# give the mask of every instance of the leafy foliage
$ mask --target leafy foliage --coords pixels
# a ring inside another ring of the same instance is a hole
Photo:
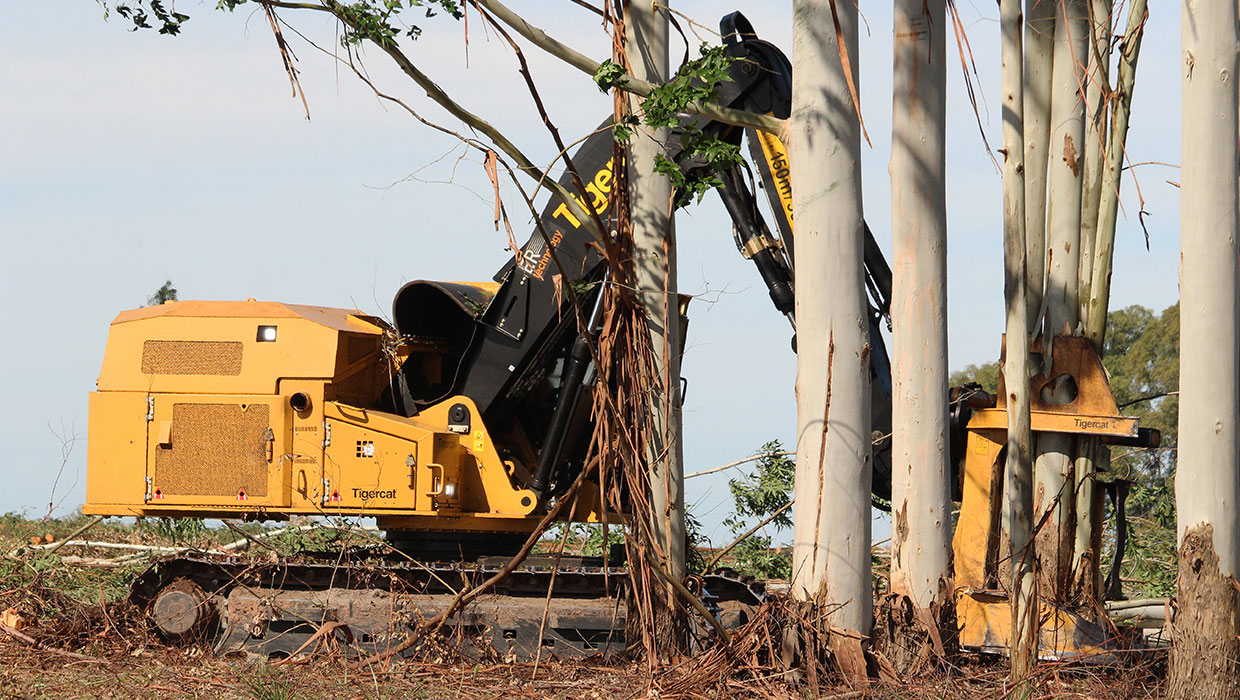
[[[157,306],[169,301],[178,301],[178,293],[175,287],[173,287],[171,281],[167,280],[159,289],[147,299],[147,306]]]
[[[718,84],[730,80],[729,68],[733,59],[727,55],[725,47],[702,44],[699,58],[685,62],[675,76],[664,84],[656,86],[643,100],[641,119],[628,115],[611,127],[616,141],[623,144],[631,139],[634,127],[642,123],[654,128],[672,128],[682,148],[675,161],[661,154],[656,155],[654,171],[669,178],[676,193],[676,207],[682,207],[694,201],[699,202],[710,191],[723,185],[719,173],[743,161],[738,146],[725,142],[682,116],[691,103],[713,100]],[[604,91],[628,84],[628,74],[622,65],[608,59],[601,64],[593,76],[596,84]]]
[[[713,134],[703,131],[687,124],[679,133],[685,159],[696,159],[705,162],[705,167],[685,168],[661,154],[656,154],[654,172],[669,177],[676,192],[676,207],[683,207],[693,202],[700,202],[705,195],[724,184],[718,174],[743,161],[738,146],[723,141]]]
[[[730,480],[729,485],[737,510],[736,516],[726,521],[729,525],[746,516],[761,518],[769,516],[788,504],[795,474],[795,462],[782,454],[784,449],[779,439],[765,443],[759,450],[760,457],[753,472],[748,475]],[[792,521],[790,513],[786,511],[772,520],[772,524],[779,528],[791,527]]]
[[[760,456],[751,474],[730,480],[729,484],[737,512],[724,521],[735,537],[739,536],[761,520],[770,516],[789,504],[795,473],[795,462],[783,454],[784,448],[779,440],[766,442],[759,450]],[[743,573],[768,578],[788,578],[791,573],[791,558],[788,552],[772,548],[773,536],[758,532],[738,544],[730,553],[735,560],[734,568]],[[791,527],[792,519],[789,509],[771,519],[769,526],[779,530]]]
[[[681,123],[680,116],[691,103],[708,101],[713,98],[717,87],[721,83],[730,80],[729,70],[732,60],[727,54],[725,47],[702,44],[700,48],[700,57],[685,63],[674,77],[666,83],[655,87],[642,103],[643,121],[650,127],[675,127]]]
[[[1174,594],[1176,573],[1176,526],[1173,482],[1176,462],[1179,361],[1179,303],[1158,314],[1142,306],[1132,306],[1111,312],[1108,318],[1104,362],[1117,403],[1124,414],[1137,417],[1142,427],[1157,429],[1161,432],[1161,447],[1153,449],[1112,448],[1111,477],[1133,482],[1126,509],[1130,523],[1130,533],[1121,574],[1126,594],[1135,597],[1162,597]]]
[[[952,373],[949,377],[948,382],[950,386],[957,387],[970,383],[980,384],[985,391],[992,393],[996,392],[1000,371],[998,361],[979,365],[971,364],[962,369]]]
[[[1179,352],[1179,303],[1156,315],[1149,309],[1136,305],[1109,313],[1105,347],[1104,364],[1109,374],[1113,392],[1122,412],[1138,418],[1142,427],[1158,429],[1162,434],[1161,447],[1155,450],[1135,451],[1112,466],[1118,476],[1126,478],[1169,478],[1174,470],[1177,439],[1178,403]]]
[[[419,26],[410,22],[407,13],[415,9],[423,10],[425,17],[430,18],[442,11],[457,19],[464,17],[461,5],[457,0],[361,0],[349,3],[342,3],[335,0],[322,0],[321,7],[339,17],[351,29],[340,36],[343,45],[356,45],[368,39],[382,46],[392,46],[402,34],[416,40],[423,30]],[[163,0],[122,0],[109,7],[107,0],[97,0],[104,10],[105,20],[113,11],[133,24],[133,31],[156,28],[152,21],[156,22],[160,34],[179,35],[181,27],[191,17],[166,7]],[[250,0],[218,0],[216,7],[221,10],[233,11]]]
[[[105,0],[97,0],[102,8],[106,19],[112,11],[131,22],[133,26],[132,31],[156,28],[151,24],[152,18],[158,25],[158,33],[171,36],[179,34],[181,26],[190,16],[168,9],[161,0],[142,0],[117,2],[110,8]]]
[[[622,86],[627,83],[627,73],[623,65],[613,61],[609,58],[604,60],[596,71],[593,77],[594,81],[602,92],[606,92],[613,88]]]
[[[1166,597],[1175,595],[1177,570],[1176,522],[1172,479],[1168,477],[1163,479],[1143,479],[1134,483],[1127,502],[1129,532],[1121,574],[1121,581],[1126,595],[1131,598]],[[1113,542],[1113,537],[1108,537],[1106,541]],[[1108,550],[1104,556],[1111,556]]]
[[[193,518],[157,518],[141,522],[141,526],[149,531],[152,536],[160,540],[166,541],[176,546],[185,546],[192,545],[207,533],[207,528],[203,519]]]
[[[717,135],[704,131],[692,122],[681,117],[691,103],[713,100],[718,84],[730,80],[729,69],[733,59],[727,55],[725,47],[701,44],[699,58],[686,62],[672,79],[652,90],[642,103],[643,123],[654,128],[669,127],[674,128],[683,150],[680,164],[660,154],[656,156],[654,172],[669,177],[676,192],[676,207],[683,207],[694,201],[699,202],[708,192],[724,184],[718,174],[742,161],[738,146],[722,141]],[[684,168],[682,163],[701,162],[703,166]]]

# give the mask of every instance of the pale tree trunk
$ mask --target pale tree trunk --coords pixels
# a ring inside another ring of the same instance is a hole
[[[1106,322],[1109,306],[1109,295],[1121,176],[1136,70],[1147,11],[1147,0],[1132,0],[1123,41],[1119,48],[1119,59],[1110,134],[1106,144],[1106,161],[1103,167],[1093,261],[1092,280],[1090,285],[1086,333],[1095,348],[1101,350],[1104,344]]]
[[[1047,179],[1047,233],[1046,320],[1043,349],[1053,351],[1053,335],[1076,329],[1079,317],[1078,286],[1081,210],[1081,151],[1084,139],[1085,110],[1083,88],[1088,58],[1088,10],[1086,0],[1064,0],[1058,4],[1060,15],[1055,34],[1055,54],[1052,85],[1050,155]],[[1073,439],[1065,434],[1045,433],[1038,435],[1035,471],[1035,509],[1040,523],[1044,513],[1051,512],[1038,533],[1038,553],[1045,595],[1059,601],[1066,597],[1073,560],[1075,505]],[[1069,386],[1057,386],[1052,400],[1067,401],[1071,397]],[[1043,360],[1044,369],[1050,366],[1048,355]]]
[[[1046,231],[1046,199],[1054,36],[1058,0],[1026,0],[1025,24],[1024,28],[1025,60],[1023,68],[1023,95],[1022,99],[1025,181],[1026,242],[1027,318],[1030,323],[1036,323],[1042,306],[1045,281]]]
[[[1112,0],[1089,0],[1089,68],[1086,89],[1086,125],[1082,171],[1081,244],[1079,267],[1079,317],[1083,320],[1087,318],[1094,263],[1095,243],[1104,166],[1109,107],[1102,101],[1104,90],[1109,90],[1109,79]]]
[[[862,267],[863,235],[860,161],[860,128],[840,57],[840,42],[845,46],[856,84],[859,9],[852,2],[835,2],[842,33],[835,34],[830,0],[796,0],[793,12],[793,81],[790,149],[796,218],[796,317],[798,325],[797,388],[798,421],[792,594],[797,599],[842,604],[830,617],[831,626],[868,634],[872,624],[871,541],[871,459],[869,345]]]
[[[652,399],[654,434],[649,436],[648,460],[654,546],[666,557],[665,570],[678,581],[685,575],[685,526],[681,429],[679,331],[676,273],[676,253],[671,201],[672,188],[669,179],[654,172],[655,156],[664,153],[669,129],[637,128],[630,142],[628,172],[636,279],[646,311],[656,363],[664,391]],[[625,19],[627,56],[632,75],[658,85],[669,79],[669,17],[665,0],[657,11],[653,0],[632,0]],[[634,113],[638,112],[635,98]]]
[[[1240,370],[1240,212],[1235,183],[1240,175],[1237,108],[1237,80],[1240,76],[1240,23],[1235,2],[1207,0],[1185,0],[1182,13],[1182,143],[1180,222],[1181,231],[1180,290],[1181,295],[1180,388],[1176,496],[1179,564],[1168,697],[1181,700],[1240,699],[1240,600],[1236,580],[1240,567]]]
[[[1028,104],[1023,95],[1021,16],[1019,0],[1000,0],[1003,147],[1005,299],[1006,323],[1004,358],[1005,397],[1008,424],[1004,490],[1009,538],[1009,550],[1012,554],[1010,597],[1012,620],[1009,648],[1014,698],[1032,697],[1031,677],[1037,656],[1037,618],[1032,534],[1033,516],[1033,472],[1031,458],[1032,441],[1029,390],[1026,248],[1026,187],[1022,157],[1026,153],[1022,120],[1023,106]]]
[[[910,598],[921,619],[949,631],[941,614],[951,609],[950,524],[951,494],[947,418],[948,395],[947,376],[945,153],[946,85],[945,50],[945,5],[917,0],[896,0],[894,18],[893,118],[890,168],[892,199],[893,267],[892,319],[893,325],[893,421],[891,593]],[[920,630],[892,629],[907,638],[894,644],[896,668],[910,668],[923,653],[927,641]]]
[[[1093,277],[1095,246],[1105,156],[1108,106],[1102,102],[1103,93],[1109,90],[1109,78],[1112,0],[1089,0],[1088,79],[1086,86],[1086,124],[1082,163],[1082,184],[1078,276],[1078,317],[1082,323],[1087,323],[1089,316],[1090,289]],[[1083,602],[1097,601],[1101,580],[1098,553],[1094,549],[1094,527],[1095,459],[1102,459],[1105,448],[1095,438],[1078,438],[1074,473],[1076,485],[1074,553],[1072,577],[1072,594]],[[1094,347],[1101,354],[1101,347]]]

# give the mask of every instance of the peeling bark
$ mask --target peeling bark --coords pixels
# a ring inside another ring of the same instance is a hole
[[[1172,648],[1167,697],[1174,700],[1240,700],[1240,617],[1240,586],[1233,577],[1220,572],[1218,555],[1214,548],[1214,526],[1204,523],[1188,529],[1178,550],[1178,573],[1175,619],[1172,629]]]

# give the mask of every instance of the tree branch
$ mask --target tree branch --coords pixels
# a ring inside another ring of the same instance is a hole
[[[501,150],[515,161],[518,168],[556,194],[598,241],[605,241],[606,233],[599,228],[575,197],[555,180],[546,176],[522,151],[491,124],[462,106],[454,100],[428,76],[420,71],[394,42],[375,40],[359,29],[356,23],[350,21],[342,6],[334,0],[324,0],[322,5],[286,2],[282,0],[257,0],[260,4],[293,9],[311,9],[331,13],[350,30],[384,51],[410,79],[423,88],[428,97],[465,124],[483,133]]]
[[[532,25],[497,0],[473,0],[538,47],[591,76],[595,75],[601,64],[546,34],[543,30]],[[693,102],[686,108],[687,112],[723,123],[744,128],[752,128],[773,134],[787,140],[787,120],[728,108],[712,103]],[[657,86],[627,74],[622,82],[616,85],[621,89],[643,96],[648,95]]]
[[[763,520],[759,522],[737,538],[730,544],[719,551],[711,558],[703,569],[703,574],[709,573],[722,557],[759,530],[767,525],[793,505],[793,501],[790,500]]]

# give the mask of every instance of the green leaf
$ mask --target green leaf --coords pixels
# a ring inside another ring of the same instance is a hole
[[[627,83],[627,74],[623,66],[609,59],[605,59],[600,65],[594,74],[593,79],[602,92],[606,92],[612,88],[619,85],[623,85]]]

